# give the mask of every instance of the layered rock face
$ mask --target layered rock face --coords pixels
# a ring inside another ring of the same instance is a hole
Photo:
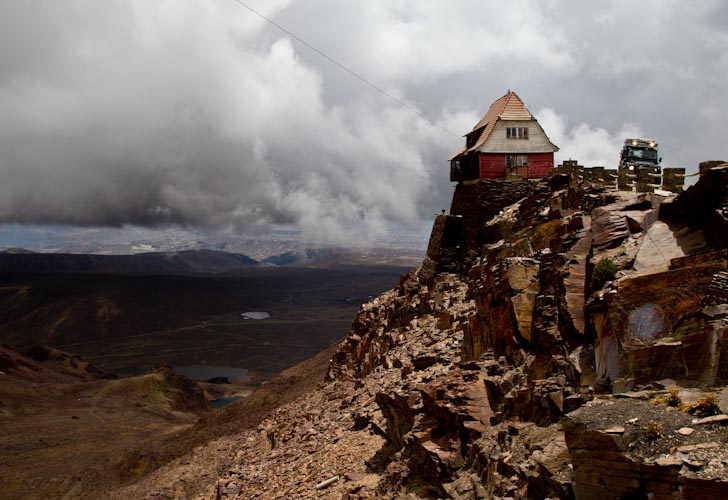
[[[334,358],[320,390],[278,410],[256,432],[248,434],[246,449],[239,451],[239,464],[211,488],[208,498],[457,499],[514,498],[693,498],[702,490],[707,498],[727,498],[728,459],[719,452],[728,446],[728,436],[717,419],[693,424],[701,429],[683,435],[673,448],[670,421],[692,424],[690,416],[638,401],[672,385],[704,387],[722,384],[728,377],[728,255],[722,233],[728,199],[728,183],[723,170],[715,168],[679,197],[607,191],[561,174],[542,181],[477,181],[457,186],[450,215],[437,216],[424,265],[401,279],[399,286],[364,305]],[[600,281],[593,279],[595,265],[604,258],[616,266],[616,274]],[[663,420],[665,432],[648,442],[642,425]],[[612,393],[628,393],[629,399],[613,399]]]

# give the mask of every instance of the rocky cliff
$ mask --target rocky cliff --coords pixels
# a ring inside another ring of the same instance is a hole
[[[610,191],[562,174],[540,181],[474,181],[457,186],[449,215],[437,216],[425,261],[419,269],[403,277],[397,287],[364,305],[331,361],[327,377],[318,390],[279,408],[256,429],[242,433],[234,464],[199,498],[464,499],[507,498],[728,498],[728,437],[720,407],[728,407],[728,391],[721,389],[728,377],[728,262],[725,221],[728,202],[728,168],[706,171],[697,184],[678,196]]]

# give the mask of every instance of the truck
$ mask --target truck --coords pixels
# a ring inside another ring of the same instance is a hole
[[[651,173],[658,174],[662,173],[660,164],[663,159],[658,157],[658,144],[652,139],[629,138],[625,140],[620,156],[619,172],[627,171],[631,174],[635,174],[639,170],[647,168]]]

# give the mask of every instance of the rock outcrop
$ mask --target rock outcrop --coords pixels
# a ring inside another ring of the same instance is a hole
[[[718,424],[700,423],[688,414],[678,411],[668,411],[665,406],[627,398],[608,401],[595,401],[569,415],[564,421],[564,430],[574,469],[575,498],[672,498],[714,500],[725,498],[728,482],[725,469],[728,464],[728,453],[725,447],[725,430]],[[659,429],[662,436],[655,440],[646,428]]]
[[[364,305],[330,363],[328,375],[319,390],[277,410],[254,432],[245,433],[246,446],[238,452],[238,465],[222,476],[203,498],[468,499],[505,498],[697,498],[728,497],[728,465],[723,452],[728,441],[721,418],[699,422],[686,413],[641,401],[663,394],[673,385],[701,388],[710,397],[712,387],[728,381],[728,258],[725,227],[728,185],[724,170],[716,167],[680,196],[608,191],[563,174],[540,181],[473,181],[457,186],[450,214],[437,216],[424,265],[402,278],[397,287]],[[605,258],[617,272],[600,280],[592,279],[596,264]]]

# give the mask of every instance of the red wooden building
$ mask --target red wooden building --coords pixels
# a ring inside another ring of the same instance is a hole
[[[486,114],[466,136],[466,145],[450,158],[451,166],[451,181],[461,181],[481,178],[492,179],[516,176],[523,178],[538,178],[547,176],[554,167],[554,153],[559,149],[548,138],[544,131],[516,93],[509,90],[507,94],[493,102]]]

